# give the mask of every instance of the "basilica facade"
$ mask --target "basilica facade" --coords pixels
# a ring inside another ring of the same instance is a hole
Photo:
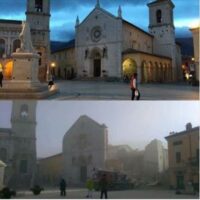
[[[15,188],[26,188],[30,189],[30,187],[34,184],[36,168],[36,111],[37,103],[33,101],[13,101],[11,117],[11,128],[0,128],[0,159],[6,164],[5,177],[4,184],[10,187]]]
[[[118,14],[116,17],[104,9],[102,9],[98,0],[95,7],[84,20],[80,24],[79,17],[76,21],[75,50],[77,73],[79,77],[108,77],[129,78],[134,73],[138,73],[139,82],[157,82],[176,81],[179,77],[179,71],[181,68],[181,58],[180,47],[175,42],[175,31],[173,13],[174,5],[171,0],[157,0],[148,4],[150,16],[149,33],[131,23],[123,19],[121,6],[118,9]]]
[[[107,128],[104,124],[100,124],[95,121],[87,116],[85,115],[80,117],[66,133],[63,139],[63,153],[64,169],[63,174],[65,178],[70,185],[80,185],[83,184],[84,186],[88,177],[92,177],[96,170],[101,169],[105,169],[106,165],[108,142],[108,135]]]

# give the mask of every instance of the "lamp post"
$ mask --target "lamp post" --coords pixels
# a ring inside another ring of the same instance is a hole
[[[51,75],[55,76],[55,72],[56,64],[55,62],[51,62]]]

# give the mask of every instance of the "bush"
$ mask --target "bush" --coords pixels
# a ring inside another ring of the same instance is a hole
[[[34,195],[38,195],[42,192],[41,191],[45,190],[38,185],[35,185],[34,187],[30,189],[33,193]]]
[[[4,187],[0,192],[0,198],[3,199],[9,199],[13,196],[16,196],[16,191],[12,190],[8,187]]]

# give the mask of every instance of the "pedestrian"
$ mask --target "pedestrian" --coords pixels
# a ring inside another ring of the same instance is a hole
[[[134,73],[132,77],[131,76],[130,87],[132,91],[132,98],[130,99],[134,100],[136,96],[136,100],[140,100],[140,92],[137,86],[138,85],[137,82],[137,73]]]
[[[54,76],[52,75],[50,75],[50,79],[48,85],[50,89],[54,84]]]
[[[3,78],[3,73],[1,69],[0,74],[0,86],[2,89],[3,86],[3,82],[2,84]]]
[[[64,179],[61,179],[60,184],[60,195],[62,196],[66,196],[66,185],[67,187],[66,182]]]
[[[92,178],[88,178],[87,183],[86,181],[86,186],[88,190],[87,196],[85,197],[89,198],[92,198],[92,195],[94,187],[94,182]]]
[[[108,197],[108,193],[107,195],[108,189],[108,184],[106,174],[103,174],[100,180],[99,184],[101,195],[100,193],[100,197],[102,200],[104,195],[106,200]]]

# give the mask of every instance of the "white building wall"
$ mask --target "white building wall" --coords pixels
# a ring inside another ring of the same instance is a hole
[[[167,166],[167,160],[166,156],[167,156],[164,148],[162,142],[156,139],[152,141],[145,147],[144,158],[144,173],[148,180],[148,177],[151,177],[153,179],[158,179],[160,173],[164,172]]]
[[[140,51],[146,52],[149,53],[153,53],[153,37],[149,36],[151,35],[146,34],[140,30],[132,26],[125,22],[123,22],[123,51],[130,48]]]

